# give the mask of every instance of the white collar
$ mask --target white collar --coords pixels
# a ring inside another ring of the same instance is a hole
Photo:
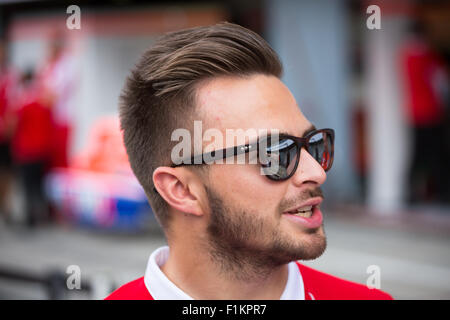
[[[169,248],[167,245],[156,250],[150,255],[145,273],[144,280],[147,289],[152,297],[156,300],[193,300],[193,298],[188,295],[167,278],[160,268],[167,260],[169,256]],[[290,262],[288,265],[288,280],[285,288],[279,300],[304,300],[305,298],[303,280],[299,268],[295,262]]]

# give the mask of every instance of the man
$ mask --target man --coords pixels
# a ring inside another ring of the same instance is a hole
[[[410,158],[408,184],[409,188],[408,201],[411,205],[423,202],[432,202],[439,201],[444,203],[449,201],[450,189],[447,166],[448,162],[448,148],[446,148],[445,130],[446,106],[445,96],[449,83],[448,77],[443,60],[430,44],[423,23],[415,20],[410,29],[410,34],[401,51],[401,67],[405,91],[405,107],[406,122],[410,129],[412,141],[411,145],[412,149]]]
[[[56,33],[51,36],[48,49],[48,59],[43,67],[39,72],[38,79],[42,88],[42,98],[52,109],[53,132],[50,162],[50,167],[67,167],[69,163],[73,125],[74,96],[74,92],[76,80],[76,66],[75,62],[71,56],[67,41],[63,34]]]
[[[12,129],[13,125],[12,117],[15,101],[15,95],[17,79],[16,73],[8,65],[7,44],[4,40],[0,39],[0,216],[3,216],[5,222],[9,222],[11,219],[11,205],[9,200],[11,191],[11,186],[13,178],[12,171],[11,142]]]
[[[44,179],[48,164],[51,146],[52,132],[52,127],[51,112],[49,106],[41,99],[40,88],[36,81],[33,71],[29,70],[22,75],[17,103],[18,107],[16,109],[14,131],[12,138],[12,155],[16,168],[21,188],[23,191],[27,227],[32,228],[48,218],[47,203],[44,190]]]
[[[213,26],[196,28],[170,33],[160,38],[154,46],[146,52],[129,77],[121,98],[120,114],[125,144],[132,169],[145,190],[156,216],[164,231],[168,245],[151,253],[145,276],[122,286],[106,299],[391,299],[388,294],[330,276],[297,263],[297,260],[315,259],[324,252],[326,244],[320,208],[323,197],[320,188],[332,163],[333,133],[332,129],[316,130],[301,112],[289,90],[280,80],[282,69],[278,56],[263,39],[252,31],[230,23],[223,23]],[[201,152],[194,152],[192,157],[173,152],[178,141],[171,135],[182,127],[194,132],[195,121],[201,121],[203,130],[216,130],[226,136],[227,130],[250,132],[243,145],[229,138],[225,143],[219,139],[203,139]],[[209,165],[200,157],[206,146],[221,155],[214,160],[228,160],[236,155],[247,154],[246,162],[229,165],[215,161]],[[277,155],[264,162],[250,163],[250,149],[266,143],[267,156]],[[251,134],[267,130],[267,135]],[[219,151],[228,148],[233,154]],[[271,139],[278,131],[278,139]],[[271,166],[270,160],[278,165]]]

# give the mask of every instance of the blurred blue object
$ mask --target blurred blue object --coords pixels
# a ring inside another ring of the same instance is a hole
[[[45,185],[48,198],[56,210],[60,219],[71,224],[111,230],[132,231],[144,230],[154,218],[153,212],[147,200],[145,193],[135,177],[131,174],[114,174],[67,168],[59,168],[51,171],[46,178]]]

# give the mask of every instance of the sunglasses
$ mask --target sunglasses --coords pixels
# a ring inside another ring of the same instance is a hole
[[[303,148],[320,164],[324,171],[328,171],[332,166],[334,154],[334,129],[328,129],[313,130],[303,137],[298,137],[282,134],[279,135],[278,139],[273,139],[272,136],[261,138],[256,142],[251,144],[242,145],[225,149],[213,151],[182,160],[180,164],[173,164],[172,167],[176,167],[184,165],[189,165],[210,164],[218,160],[254,151],[258,153],[258,157],[263,172],[269,179],[277,181],[287,180],[295,173],[298,166],[301,151]],[[262,149],[264,154],[261,158],[260,151],[260,145],[264,146]]]

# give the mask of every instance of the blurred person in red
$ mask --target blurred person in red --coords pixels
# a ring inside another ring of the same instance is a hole
[[[10,188],[12,180],[12,163],[10,147],[12,130],[12,114],[13,98],[16,80],[14,71],[7,65],[6,50],[5,42],[0,41],[0,215],[4,215],[6,221],[8,221],[10,212],[8,201],[8,197],[10,193]]]
[[[412,155],[409,174],[409,204],[431,201],[445,201],[449,187],[447,168],[447,153],[445,141],[445,93],[448,89],[448,75],[442,59],[427,41],[424,26],[420,21],[415,21],[411,26],[410,32],[411,36],[402,49],[401,55],[406,97],[405,105],[407,116],[407,121],[411,129],[412,137]]]
[[[12,155],[14,163],[16,166],[21,188],[23,191],[26,215],[26,222],[27,226],[32,227],[47,217],[48,212],[46,198],[44,194],[43,183],[44,175],[48,166],[48,162],[53,141],[51,113],[48,105],[46,105],[40,94],[41,90],[36,84],[33,73],[30,70],[22,75],[18,105],[15,115],[14,133],[12,140]]]
[[[74,89],[74,64],[67,51],[65,38],[60,34],[56,34],[51,37],[48,52],[48,59],[38,76],[38,80],[40,83],[45,103],[51,107],[53,126],[53,140],[51,152],[50,163],[50,167],[67,167],[68,161],[69,144],[72,130],[72,115],[73,109],[72,100]]]

